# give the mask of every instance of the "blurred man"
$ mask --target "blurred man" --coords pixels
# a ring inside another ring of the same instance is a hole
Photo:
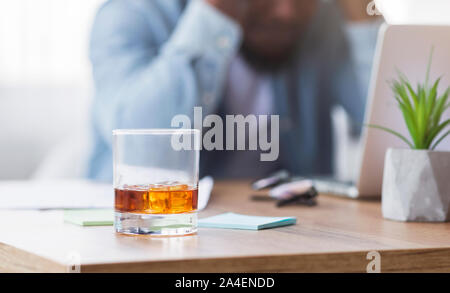
[[[368,0],[321,1],[308,0],[113,0],[107,2],[99,11],[92,32],[91,53],[96,89],[96,97],[93,112],[93,132],[95,144],[90,164],[89,178],[103,180],[112,180],[111,130],[119,128],[169,128],[173,117],[178,114],[193,116],[193,107],[202,107],[202,115],[216,114],[222,117],[228,114],[280,115],[279,158],[272,162],[261,162],[257,151],[225,151],[219,150],[202,153],[201,170],[203,174],[211,174],[217,177],[256,177],[281,168],[303,175],[330,174],[333,166],[330,110],[337,104],[343,105],[357,126],[362,123],[367,86],[378,24],[369,20],[365,10]]]

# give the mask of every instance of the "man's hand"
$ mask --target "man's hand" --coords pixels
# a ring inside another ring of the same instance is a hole
[[[249,9],[249,0],[205,0],[205,1],[219,10],[223,13],[231,18],[241,25],[242,25],[248,13]]]
[[[371,0],[338,0],[338,2],[347,20],[352,21],[362,21],[369,20],[373,19],[373,20],[377,19],[377,17],[371,16],[367,13],[367,8]]]

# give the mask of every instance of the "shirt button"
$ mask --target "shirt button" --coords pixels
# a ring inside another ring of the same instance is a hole
[[[220,49],[226,49],[230,48],[231,44],[231,41],[229,37],[225,36],[222,36],[217,39],[217,44]]]

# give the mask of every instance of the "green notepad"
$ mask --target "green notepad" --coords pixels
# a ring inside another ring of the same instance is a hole
[[[258,230],[278,227],[296,224],[296,217],[269,217],[253,216],[243,215],[232,213],[225,213],[218,215],[201,219],[199,221],[199,227],[210,228],[240,229],[247,230]]]
[[[74,224],[82,226],[109,226],[113,225],[114,221],[114,213],[112,209],[75,209],[71,210],[64,210],[64,221]]]

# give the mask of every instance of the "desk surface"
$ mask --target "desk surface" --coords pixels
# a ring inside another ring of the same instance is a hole
[[[324,196],[319,196],[319,205],[313,208],[296,206],[277,208],[270,202],[253,202],[248,198],[253,193],[246,182],[217,182],[207,209],[201,213],[200,217],[231,211],[245,214],[275,216],[298,216],[298,225],[259,231],[248,231],[200,228],[198,235],[174,238],[152,238],[140,236],[135,237],[118,235],[113,231],[113,227],[81,227],[64,223],[61,211],[0,211],[0,271],[17,272],[65,272],[68,268],[67,264],[79,254],[82,272],[365,272],[369,262],[366,258],[368,251],[378,251],[381,256],[381,272],[441,271],[450,272],[450,223],[431,224],[423,223],[403,223],[384,220],[381,215],[380,203],[376,201],[360,201]]]

